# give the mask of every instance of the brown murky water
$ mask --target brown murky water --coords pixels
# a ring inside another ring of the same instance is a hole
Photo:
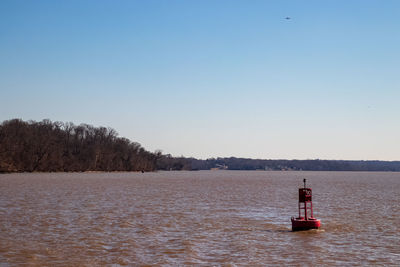
[[[156,265],[222,265],[226,266],[247,265],[333,265],[400,265],[400,173],[319,172],[200,171],[194,172],[124,173],[26,174],[0,175],[0,266],[17,266],[22,265],[41,266]],[[296,216],[298,187],[302,185],[302,178],[308,178],[308,183],[313,189],[314,215],[322,221],[322,229],[303,232],[291,232],[290,216]]]

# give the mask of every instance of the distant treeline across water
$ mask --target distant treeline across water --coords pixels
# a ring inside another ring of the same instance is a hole
[[[74,125],[73,123],[52,122],[48,119],[40,122],[13,119],[5,121],[0,124],[0,172],[69,172],[92,171],[145,171],[168,170],[198,170],[217,169],[240,170],[296,170],[319,171],[400,171],[400,161],[355,161],[333,160],[271,160],[236,158],[214,158],[203,160],[193,158],[177,157],[162,154],[161,151],[151,152],[144,149],[139,143],[120,137],[113,128],[97,127],[87,124]]]

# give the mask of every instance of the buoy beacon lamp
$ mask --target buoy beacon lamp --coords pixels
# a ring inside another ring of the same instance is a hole
[[[304,187],[299,189],[299,201],[298,203],[299,215],[297,218],[291,217],[292,227],[292,231],[308,230],[313,229],[318,229],[321,224],[319,220],[313,217],[312,194],[312,189],[306,187],[306,179],[303,179]],[[302,215],[302,210],[305,212]]]

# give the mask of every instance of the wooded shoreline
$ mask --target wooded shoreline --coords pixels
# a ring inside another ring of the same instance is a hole
[[[212,158],[204,160],[194,158],[174,157],[169,154],[162,154],[161,151],[149,152],[138,143],[125,138],[119,137],[117,132],[113,128],[97,127],[87,124],[74,125],[73,123],[53,122],[47,119],[40,122],[32,121],[24,121],[20,119],[4,120],[0,125],[0,173],[27,172],[144,172],[162,170],[254,170],[319,171],[387,171],[396,172],[400,171],[400,161],[359,161],[337,160],[277,160],[238,158],[234,157],[224,158]]]

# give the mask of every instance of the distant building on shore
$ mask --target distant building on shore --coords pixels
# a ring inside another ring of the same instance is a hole
[[[215,164],[215,167],[213,168],[210,169],[212,170],[227,170],[228,168],[228,166],[224,164]]]

